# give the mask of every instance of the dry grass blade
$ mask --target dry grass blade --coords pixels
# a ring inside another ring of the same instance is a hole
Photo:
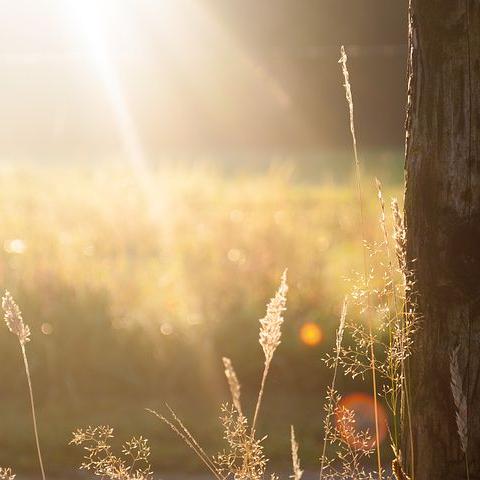
[[[346,98],[349,109],[349,114],[350,126],[355,162],[355,170],[360,209],[362,237],[363,242],[365,242],[366,236],[364,206],[363,194],[360,169],[360,164],[358,156],[357,143],[355,130],[353,98],[347,64],[347,56],[343,44],[341,47],[341,56],[339,60],[342,68]],[[379,434],[378,405],[376,376],[375,357],[371,322],[369,322],[370,338],[370,358],[372,378],[372,392],[374,400],[375,429],[378,475],[378,479],[381,480],[382,471],[381,460]],[[367,285],[369,272],[367,254],[366,248],[364,244],[363,251],[364,279],[365,286]]]
[[[239,414],[242,414],[240,399],[241,388],[237,376],[230,359],[226,357],[222,358],[225,369],[225,373],[229,386],[232,398],[233,403]]]
[[[291,429],[291,446],[292,462],[293,474],[289,477],[295,480],[301,480],[303,474],[303,470],[301,470],[299,457],[298,452],[299,445],[295,438],[294,428],[292,424]]]
[[[151,409],[145,409],[154,415],[167,425],[169,426],[171,430],[179,436],[185,443],[188,447],[192,449],[199,458],[216,478],[218,480],[224,480],[224,479],[210,458],[189,431],[179,419],[172,409],[167,404],[167,407],[172,415],[173,419],[173,422],[161,414]],[[178,423],[177,427],[174,422]]]
[[[463,384],[458,363],[458,357],[459,345],[453,351],[450,357],[451,388],[456,410],[456,422],[462,450],[465,454],[467,453],[468,443],[468,414],[467,399],[463,389]]]
[[[170,413],[172,417],[177,423],[188,438],[203,456],[203,457],[207,459],[210,464],[213,465],[209,456],[208,456],[200,445],[175,412],[167,403],[166,406]]]

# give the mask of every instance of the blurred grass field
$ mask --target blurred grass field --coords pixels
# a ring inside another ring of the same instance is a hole
[[[290,288],[283,342],[274,361],[267,388],[261,429],[271,434],[265,445],[274,462],[288,461],[290,423],[296,425],[305,467],[316,465],[322,436],[322,405],[329,372],[320,359],[331,348],[342,298],[347,288],[345,278],[362,265],[359,209],[351,169],[351,154],[323,158],[315,169],[315,156],[293,169],[294,162],[282,162],[256,169],[230,162],[227,167],[212,163],[159,166],[147,178],[113,164],[62,166],[53,164],[41,166],[1,164],[0,171],[0,286],[13,292],[32,330],[32,342],[28,345],[41,434],[47,469],[54,474],[72,470],[80,461],[79,452],[66,444],[74,427],[102,423],[115,427],[120,439],[139,433],[151,439],[152,465],[159,470],[195,470],[201,468],[179,440],[143,408],[159,408],[165,400],[175,407],[208,449],[216,447],[222,436],[216,421],[221,402],[229,399],[220,357],[227,355],[233,360],[246,396],[257,391],[263,360],[258,341],[258,322],[284,268],[288,266]],[[0,465],[15,459],[17,472],[27,472],[36,468],[24,378],[18,345],[4,327],[0,332],[1,362]],[[368,157],[365,181],[367,237],[379,238],[378,212],[372,171],[385,181],[386,196],[400,195],[402,163],[400,152],[374,153]],[[352,392],[356,386],[344,380],[339,387]],[[314,325],[310,334],[301,327]]]

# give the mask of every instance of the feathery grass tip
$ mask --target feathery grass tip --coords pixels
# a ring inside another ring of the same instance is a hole
[[[259,337],[259,342],[263,349],[265,356],[265,362],[268,364],[271,360],[276,349],[281,342],[281,326],[284,320],[283,313],[286,309],[286,295],[288,290],[287,281],[287,270],[285,270],[282,275],[280,285],[275,295],[270,301],[267,306],[267,311],[265,316],[260,321],[261,327]]]
[[[20,309],[9,292],[6,290],[2,300],[2,307],[4,311],[4,316],[5,322],[9,330],[18,337],[19,341],[23,345],[30,340],[30,328],[24,323]]]
[[[225,369],[225,375],[227,379],[230,390],[233,403],[239,414],[242,414],[240,399],[241,388],[237,376],[230,359],[226,357],[222,358]]]
[[[458,363],[458,352],[460,347],[458,346],[451,352],[450,360],[451,388],[456,410],[456,420],[458,433],[460,440],[462,450],[466,455],[468,444],[468,413],[467,398],[463,391],[462,380]]]
[[[0,480],[14,480],[16,475],[13,473],[10,467],[0,467]]]
[[[293,425],[291,425],[291,448],[292,460],[293,474],[289,477],[295,480],[301,480],[303,474],[303,470],[301,470],[299,457],[298,452],[299,445],[295,438],[295,434]]]

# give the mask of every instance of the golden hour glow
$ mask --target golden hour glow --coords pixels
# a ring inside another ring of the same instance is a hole
[[[214,480],[263,479],[291,465],[292,480],[304,480],[303,472],[317,472],[319,479],[381,476],[390,471],[391,450],[399,451],[404,423],[399,399],[405,396],[402,363],[414,350],[417,313],[403,308],[410,291],[404,219],[404,104],[389,108],[409,89],[404,71],[408,47],[406,9],[394,2],[372,0],[366,15],[363,2],[219,0],[5,0],[0,22],[0,321],[0,479],[71,477],[78,466],[68,444],[76,446],[78,463],[104,480],[157,480],[162,473],[183,480],[209,474]],[[384,195],[373,195],[373,175],[385,184]],[[448,438],[449,458],[459,458],[458,442]],[[391,437],[384,408],[379,412],[370,395],[383,404],[392,422]],[[371,29],[386,26],[386,12],[391,18],[384,39]],[[466,357],[459,349],[458,376],[462,380]],[[378,455],[368,455],[375,438]],[[391,36],[393,27],[402,31],[401,37]]]
[[[303,324],[300,330],[300,338],[303,343],[308,346],[312,347],[317,345],[321,343],[323,339],[323,331],[318,324],[311,322]]]
[[[374,404],[374,398],[367,394],[358,392],[348,395],[342,398],[336,416],[337,424],[342,421],[341,416],[342,408],[350,410],[354,412],[354,416],[355,422],[354,427],[356,433],[353,435],[345,433],[344,437],[354,448],[360,448],[359,442],[356,435],[360,432],[364,432],[368,430],[371,436],[367,446],[371,448],[374,444],[375,421]],[[381,443],[385,438],[388,431],[388,424],[386,410],[378,403],[379,427],[379,438]],[[341,424],[339,430],[342,431]]]

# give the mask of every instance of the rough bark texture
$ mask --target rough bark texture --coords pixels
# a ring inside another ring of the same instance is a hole
[[[455,408],[450,387],[449,354],[459,344],[459,364],[463,380],[463,389],[468,399],[468,455],[471,479],[480,479],[480,164],[480,0],[410,0],[410,42],[411,48],[406,153],[406,216],[409,266],[413,269],[417,293],[418,311],[422,317],[414,353],[409,363],[408,377],[411,400],[416,480],[455,480],[466,478],[464,454],[461,450],[455,419]],[[409,447],[404,443],[404,455],[409,463]]]

